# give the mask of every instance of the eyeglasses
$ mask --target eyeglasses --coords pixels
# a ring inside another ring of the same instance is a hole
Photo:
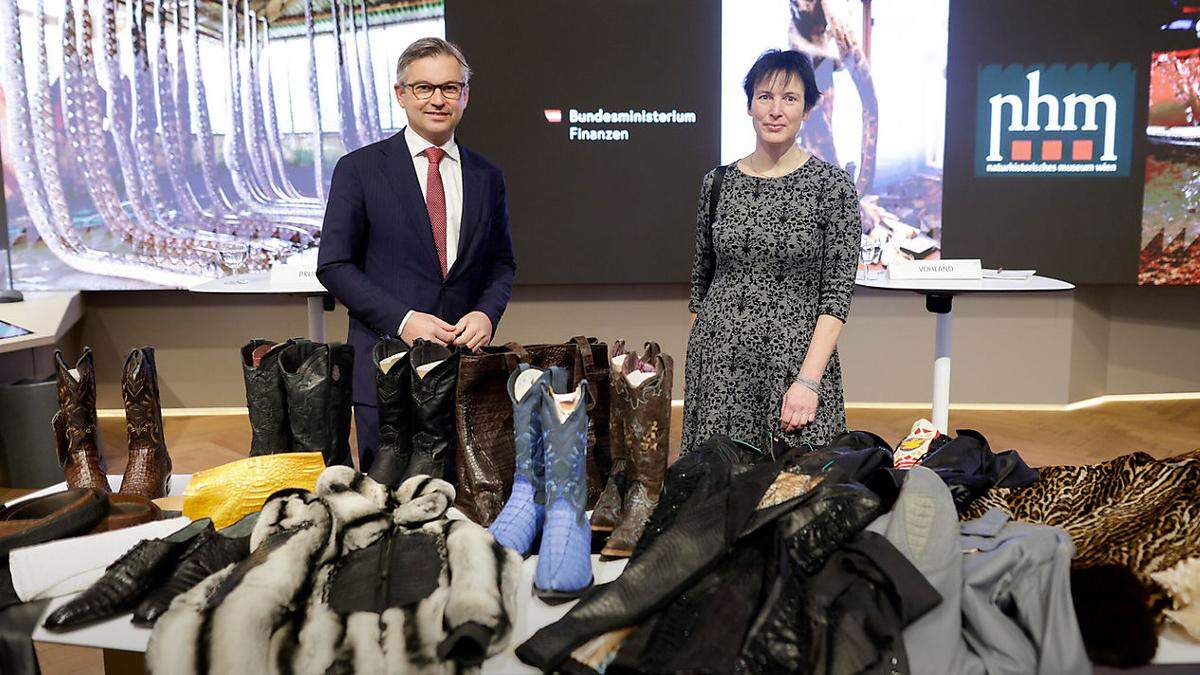
[[[420,82],[416,83],[402,83],[397,86],[402,87],[408,87],[416,99],[422,100],[426,100],[432,97],[436,89],[440,90],[444,98],[448,100],[456,100],[460,99],[466,86],[465,82],[448,82],[437,85],[425,82]]]

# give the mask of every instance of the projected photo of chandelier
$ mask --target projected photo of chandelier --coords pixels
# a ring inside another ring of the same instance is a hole
[[[444,33],[441,2],[366,2],[362,0],[39,0],[0,0],[0,116],[4,129],[0,150],[4,167],[5,209],[16,287],[26,289],[187,287],[230,272],[229,259],[257,271],[317,246],[331,167],[341,154],[386,137],[405,124],[391,94],[392,67],[399,50],[413,38]]]

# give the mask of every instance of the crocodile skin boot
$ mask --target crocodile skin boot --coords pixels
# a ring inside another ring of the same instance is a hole
[[[523,363],[509,377],[507,388],[513,407],[515,462],[516,468],[512,491],[500,514],[488,529],[498,542],[524,556],[530,553],[538,533],[542,528],[545,518],[545,452],[541,418],[543,383],[549,380],[550,374]]]
[[[612,466],[604,489],[596,503],[591,518],[591,529],[600,532],[611,532],[620,522],[627,485],[626,469],[627,445],[625,420],[629,414],[629,388],[623,374],[644,369],[652,370],[651,361],[661,351],[659,345],[653,342],[645,342],[643,355],[640,359],[634,354],[624,352],[624,340],[616,340],[611,351],[609,387],[610,391],[610,451],[612,459]]]
[[[304,341],[293,343],[283,350],[279,359],[281,375],[284,383],[292,441],[291,452],[321,452],[327,466],[339,465],[352,466],[349,444],[349,431],[351,415],[351,399],[350,388],[354,354],[352,346],[340,343],[325,344]]]
[[[255,338],[241,348],[243,374],[252,435],[250,456],[288,452],[291,445],[290,431],[287,418],[286,397],[278,365],[280,355],[294,340],[281,343]]]
[[[443,478],[453,483],[453,455],[456,444],[455,392],[457,383],[460,352],[437,343],[418,339],[409,354],[411,373],[411,386],[413,413],[413,433],[411,458],[404,474],[403,479],[422,474],[437,478]]]
[[[631,555],[650,517],[657,506],[666,471],[669,440],[673,365],[670,355],[660,354],[654,358],[654,372],[632,371],[621,378],[629,388],[629,415],[625,421],[628,462],[629,486],[620,523],[612,533],[602,551],[602,555],[612,557],[627,557]]]
[[[368,474],[375,481],[392,489],[397,488],[406,472],[412,452],[412,417],[411,368],[409,356],[409,346],[401,340],[389,337],[385,337],[375,344],[372,355],[376,378],[379,422],[379,447]]]
[[[546,515],[534,580],[534,592],[544,601],[550,603],[562,602],[576,598],[593,584],[590,555],[591,533],[585,516],[586,500],[585,458],[587,447],[587,389],[585,379],[571,392],[566,385],[569,376],[564,369],[553,366],[549,382],[544,382],[541,413],[546,457]]]
[[[59,463],[63,467],[68,486],[74,488],[98,488],[108,492],[110,488],[105,473],[103,459],[99,448],[95,402],[96,393],[92,350],[86,346],[73,369],[64,360],[61,351],[56,351],[54,356],[57,378],[57,390],[60,409],[52,421],[55,433]]]
[[[172,462],[165,443],[158,383],[153,347],[141,347],[133,350],[127,358],[122,375],[122,390],[125,406],[129,446],[128,461],[120,489],[121,493],[137,495],[152,500],[166,495],[172,467]]]

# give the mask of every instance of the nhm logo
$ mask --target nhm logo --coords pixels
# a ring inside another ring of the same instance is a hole
[[[1057,66],[986,66],[980,69],[976,138],[976,176],[1040,174],[1128,176],[1132,130],[1131,104],[1134,79],[1130,64]]]

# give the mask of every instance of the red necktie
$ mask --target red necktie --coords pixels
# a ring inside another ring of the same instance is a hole
[[[426,186],[426,202],[430,223],[443,277],[447,274],[447,255],[446,251],[447,227],[447,214],[444,188],[439,168],[440,161],[446,156],[445,151],[436,146],[425,149],[422,153],[428,160],[428,166]]]

